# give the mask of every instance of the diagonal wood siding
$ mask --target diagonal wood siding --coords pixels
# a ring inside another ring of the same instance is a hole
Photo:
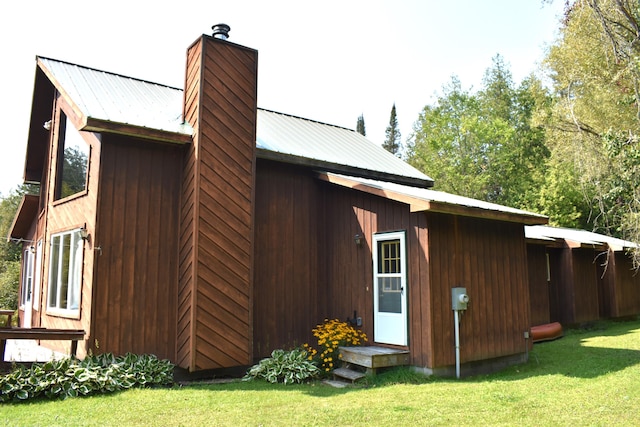
[[[193,146],[185,159],[181,223],[178,347],[179,364],[192,370],[212,369],[252,363],[253,217],[257,79],[257,51],[203,35],[189,50],[187,56],[187,78],[185,94],[185,117],[195,130]]]

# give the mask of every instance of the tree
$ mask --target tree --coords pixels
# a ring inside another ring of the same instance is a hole
[[[563,162],[574,170],[578,179],[578,187],[584,191],[584,196],[590,203],[592,214],[589,222],[594,230],[640,242],[640,189],[637,184],[640,180],[640,84],[640,10],[636,1],[626,0],[577,0],[568,6],[558,41],[549,51],[545,64],[553,81],[556,101],[549,127],[549,145],[559,164]],[[640,263],[640,253],[636,252],[636,264]]]
[[[546,163],[549,153],[545,145],[545,132],[543,126],[534,119],[549,107],[549,95],[537,78],[531,76],[524,80],[518,88],[514,87],[510,71],[500,55],[494,58],[492,67],[486,71],[482,89],[475,94],[463,89],[458,78],[454,76],[433,105],[425,107],[414,127],[414,134],[408,145],[408,162],[434,178],[437,188],[444,191],[524,209],[539,210],[539,192],[545,176]]]
[[[386,137],[383,146],[386,150],[399,157],[401,156],[402,143],[401,142],[401,135],[398,127],[398,123],[396,113],[396,107],[394,102],[391,110],[389,124],[385,132]]]
[[[0,240],[0,307],[5,308],[17,309],[18,299],[17,298],[20,280],[20,270],[21,246],[15,242],[7,241],[5,237]],[[0,200],[0,236],[7,236],[21,201],[24,194],[37,192],[37,187],[27,185],[23,185]]]
[[[361,135],[366,136],[365,123],[363,115],[360,115],[357,120],[357,124],[356,131],[361,134]]]
[[[485,172],[488,166],[485,148],[477,136],[482,133],[478,98],[462,88],[460,81],[456,76],[452,76],[451,81],[442,88],[442,93],[437,99],[434,105],[425,106],[413,128],[414,134],[407,147],[408,162],[434,179],[437,189],[444,191],[475,198],[484,198],[487,178]]]
[[[86,189],[86,185],[88,164],[88,154],[84,152],[78,147],[71,146],[69,147],[65,147],[64,152],[62,168],[62,177],[60,193],[60,199],[77,193]]]

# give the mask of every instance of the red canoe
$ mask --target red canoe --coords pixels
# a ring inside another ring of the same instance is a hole
[[[563,330],[561,324],[557,322],[535,326],[531,328],[531,335],[533,343],[544,341],[554,340],[563,336]]]

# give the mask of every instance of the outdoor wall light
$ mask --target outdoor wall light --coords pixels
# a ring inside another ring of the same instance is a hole
[[[81,229],[80,227],[80,236],[82,240],[88,240],[89,234],[89,233],[85,226],[84,225]]]
[[[363,236],[359,234],[355,234],[354,239],[355,244],[358,246],[362,246],[363,240]]]

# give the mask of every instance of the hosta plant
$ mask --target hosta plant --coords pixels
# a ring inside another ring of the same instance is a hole
[[[277,349],[272,352],[270,358],[263,359],[257,364],[250,368],[243,380],[263,379],[271,383],[282,383],[286,384],[301,383],[317,376],[320,371],[316,364],[308,358],[308,353],[302,349],[295,349],[288,351]]]
[[[9,374],[0,376],[0,402],[21,401],[37,398],[60,399],[86,395],[106,393],[136,387],[170,385],[173,381],[173,364],[167,360],[161,360],[152,355],[142,355],[128,354],[116,357],[111,354],[104,354],[96,356],[89,356],[81,361],[74,358],[68,358],[41,363],[35,363],[29,368],[16,365]]]

